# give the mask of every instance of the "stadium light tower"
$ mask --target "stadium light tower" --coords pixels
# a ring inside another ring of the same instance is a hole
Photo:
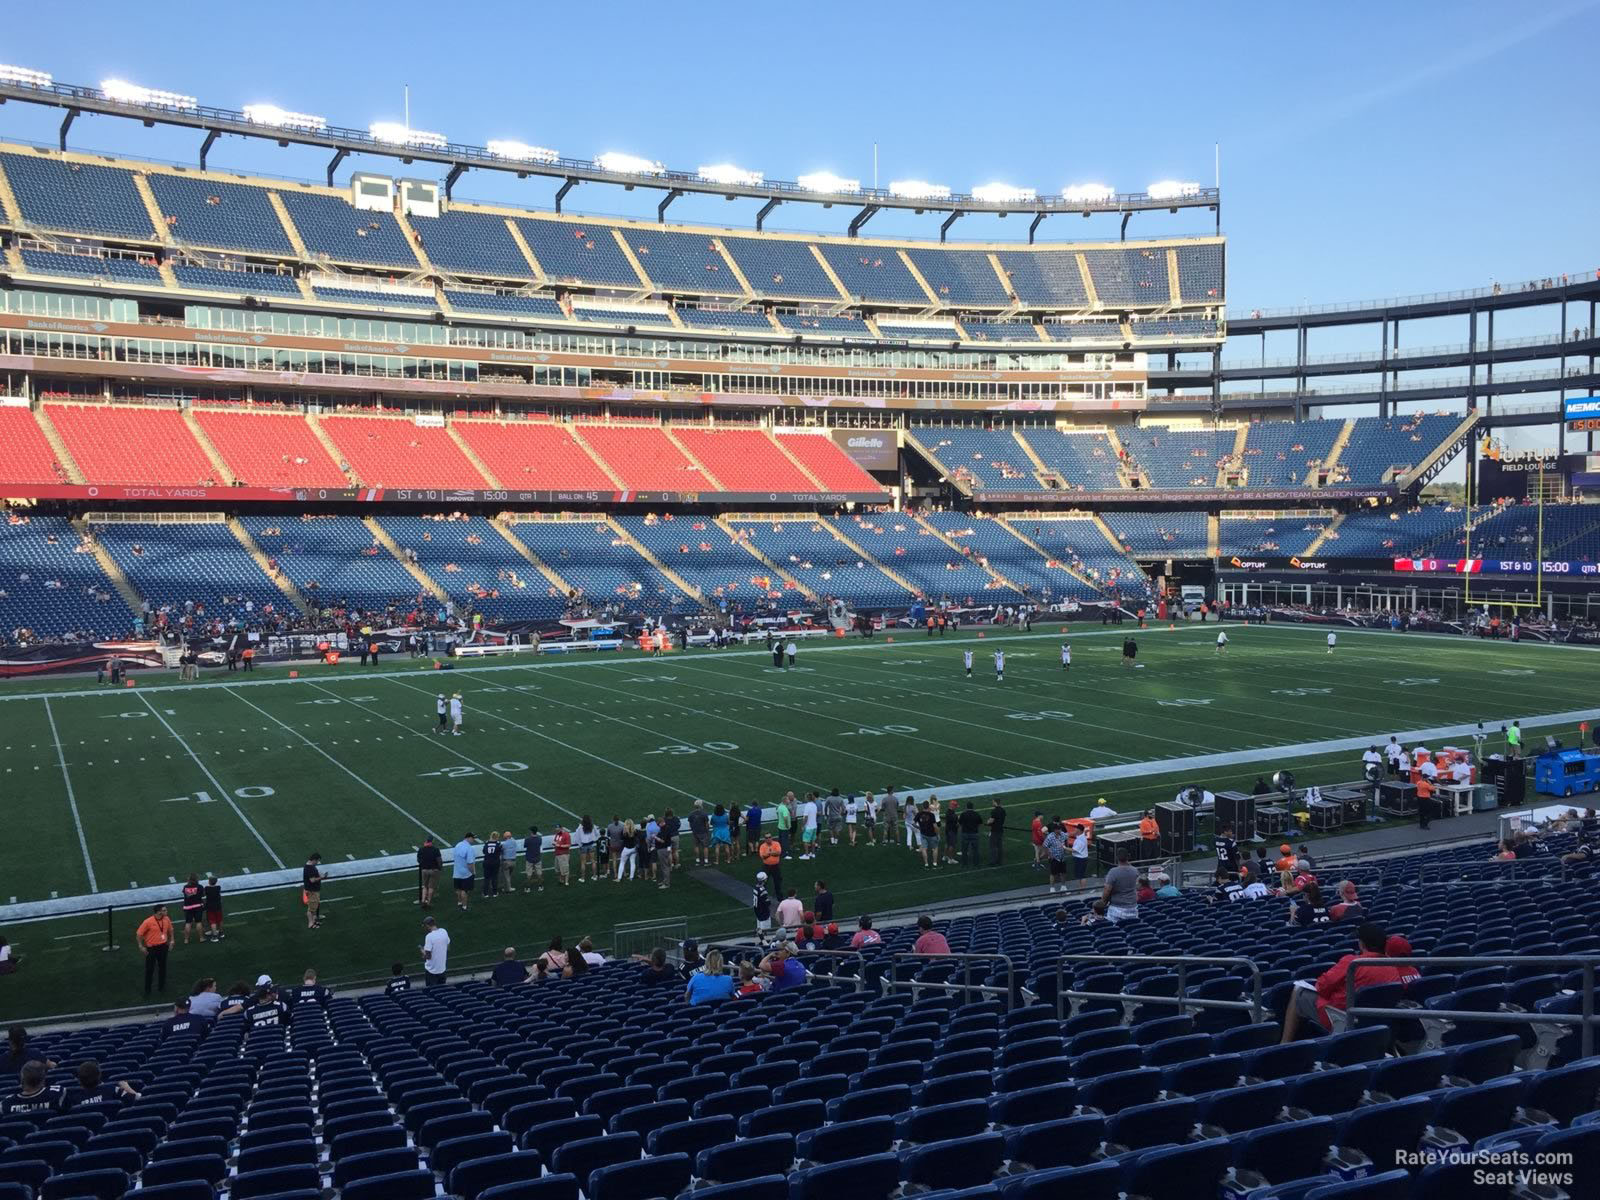
[[[660,162],[621,152],[608,151],[597,156],[594,161],[595,165],[606,171],[623,174],[657,177],[666,175],[666,167]]]
[[[327,120],[320,116],[289,111],[272,104],[251,104],[243,107],[242,111],[246,119],[253,124],[265,125],[270,127],[320,133],[327,129]]]
[[[122,103],[191,112],[198,107],[197,99],[183,94],[150,88],[113,78],[102,81],[100,91],[106,99]]]
[[[708,182],[746,188],[760,186],[765,176],[760,172],[747,170],[730,163],[698,166],[696,174],[699,179]],[[735,198],[729,194],[728,199]]]
[[[1012,203],[1030,203],[1038,197],[1035,189],[1018,187],[999,182],[991,182],[973,188],[971,193],[974,198],[985,203],[1003,204]]]
[[[26,87],[49,88],[53,83],[53,77],[47,73],[24,67],[12,65],[0,65],[0,81]]]
[[[803,190],[825,194],[851,195],[861,192],[860,180],[841,177],[829,171],[820,171],[800,175],[796,181]]]

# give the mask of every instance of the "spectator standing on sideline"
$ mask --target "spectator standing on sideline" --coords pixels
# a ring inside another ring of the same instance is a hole
[[[541,858],[543,839],[535,825],[530,825],[528,834],[522,841],[523,859],[523,894],[528,894],[536,884],[538,891],[543,892],[543,871]]]
[[[457,906],[462,911],[467,911],[470,896],[475,886],[474,846],[476,842],[475,835],[469,830],[453,850],[453,882]]]
[[[157,904],[137,929],[135,939],[144,961],[144,996],[151,995],[153,977],[157,981],[159,990],[165,993],[168,955],[174,936],[174,929],[165,904]]]
[[[308,930],[318,928],[321,923],[320,912],[321,886],[326,877],[320,872],[321,853],[313,852],[309,857],[303,869],[302,899],[306,909]]]
[[[183,940],[185,945],[190,943],[191,932],[204,941],[204,935],[202,922],[204,907],[204,890],[198,879],[198,875],[192,873],[181,889],[181,906],[183,911],[185,935]]]
[[[912,947],[912,953],[927,956],[947,955],[951,953],[949,944],[944,934],[934,929],[931,917],[925,914],[918,917],[917,926],[920,932]]]
[[[514,873],[518,849],[518,842],[512,830],[505,830],[501,835],[501,866],[500,889],[502,893],[511,894],[515,893]]]
[[[432,837],[427,836],[417,851],[417,860],[419,871],[419,907],[430,908],[432,904],[439,874],[442,867],[442,854]]]
[[[1081,883],[1086,876],[1089,856],[1089,845],[1087,831],[1085,827],[1079,824],[1072,838],[1071,849],[1075,881]]]
[[[421,948],[426,986],[437,986],[446,983],[446,977],[450,939],[448,933],[438,925],[433,917],[429,915],[423,922],[424,936]]]
[[[993,802],[987,823],[989,830],[989,862],[991,866],[1003,865],[1003,843],[1006,819],[1006,809],[997,797]]]
[[[497,836],[492,831],[484,842],[482,854],[483,886],[482,891],[485,900],[496,897],[499,892],[500,870],[503,848]]]
[[[223,941],[226,936],[222,929],[224,918],[222,892],[217,876],[213,875],[209,876],[203,892],[203,898],[206,926],[205,940],[215,942]]]
[[[563,887],[570,886],[570,855],[572,843],[572,835],[562,824],[557,823],[552,840],[553,855],[558,885]]]
[[[968,800],[966,808],[959,814],[959,823],[961,835],[961,859],[963,866],[980,866],[979,833],[985,823],[982,815],[976,810],[975,802]]]
[[[770,931],[772,911],[770,895],[767,888],[767,871],[758,871],[752,894],[752,909],[754,914],[756,931],[758,938]]]

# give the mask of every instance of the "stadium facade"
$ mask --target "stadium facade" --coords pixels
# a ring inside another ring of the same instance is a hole
[[[1154,590],[1202,580],[1232,602],[1449,609],[1472,595],[1582,613],[1600,552],[1600,509],[1569,502],[1594,478],[1586,453],[1570,453],[1561,405],[1594,387],[1599,274],[1367,305],[1228,316],[1223,237],[1127,238],[1133,214],[1222,204],[1214,189],[1082,201],[1076,209],[1124,212],[1119,241],[1037,242],[1042,220],[1075,206],[1018,195],[1002,207],[1032,217],[1026,244],[947,241],[954,220],[1001,201],[867,196],[843,237],[768,232],[760,224],[777,203],[823,198],[755,180],[708,189],[766,201],[753,230],[667,224],[670,201],[708,183],[665,171],[631,181],[664,192],[656,223],[457,202],[452,188],[469,167],[566,176],[559,200],[578,182],[625,183],[594,163],[496,161],[466,147],[386,147],[352,131],[236,129],[243,114],[117,99],[86,90],[8,83],[0,91],[68,111],[98,111],[207,129],[201,160],[221,133],[247,132],[333,148],[328,184],[299,183],[18,144],[0,145],[4,394],[0,410],[0,492],[14,502],[0,547],[2,631],[24,641],[123,634],[146,607],[199,602],[212,614],[388,605],[406,596],[477,611],[491,624],[552,622],[580,595],[609,609],[680,618],[838,602],[859,611],[1149,600]],[[1416,507],[1417,492],[1463,453],[1472,479],[1498,426],[1558,424],[1556,453],[1515,463],[1494,452],[1494,484],[1471,511]],[[871,238],[861,227],[885,204],[946,212],[938,241]],[[1377,354],[1312,355],[1316,331],[1367,324],[1380,332]],[[1548,336],[1496,339],[1496,314],[1533,305],[1560,307]],[[1459,346],[1402,346],[1407,322],[1459,315],[1468,332]],[[359,171],[335,187],[335,170],[351,150],[390,154],[409,175]],[[1294,356],[1268,360],[1267,337],[1289,333]],[[448,167],[443,179],[416,178],[418,160]],[[1260,337],[1258,363],[1225,356]],[[1352,404],[1376,405],[1377,416],[1341,417]]]

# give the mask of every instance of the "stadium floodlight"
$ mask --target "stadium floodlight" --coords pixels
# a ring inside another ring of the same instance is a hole
[[[756,187],[762,184],[764,177],[763,173],[744,169],[732,164],[699,165],[696,173],[698,178],[703,181],[718,184],[742,187]]]
[[[1147,193],[1154,200],[1170,200],[1197,196],[1200,191],[1200,184],[1190,181],[1162,180],[1148,186]]]
[[[991,182],[972,189],[971,196],[981,202],[998,204],[1015,203],[1026,203],[1034,201],[1037,196],[1036,190],[1029,188],[1021,188],[998,182]]]
[[[516,140],[496,139],[487,142],[486,148],[491,155],[512,161],[554,164],[560,159],[558,153],[551,149],[530,145]]]
[[[415,129],[399,122],[376,122],[369,125],[369,133],[375,140],[396,145],[442,150],[448,147],[448,139],[439,133]]]
[[[1107,185],[1096,183],[1070,185],[1062,190],[1063,199],[1071,203],[1081,203],[1088,204],[1109,202],[1115,197],[1115,190]]]
[[[598,155],[594,161],[597,166],[606,171],[623,174],[658,176],[667,174],[664,164],[626,153],[609,151]]]
[[[828,194],[854,194],[861,190],[860,180],[844,178],[826,170],[800,175],[796,183],[804,190]]]
[[[319,133],[327,129],[327,121],[324,117],[285,110],[273,104],[253,104],[244,106],[242,112],[249,123],[284,129],[300,130]]]
[[[916,200],[917,199],[942,200],[950,198],[951,190],[946,186],[921,180],[900,180],[889,183],[889,193],[896,198]]]
[[[196,98],[173,92],[149,88],[118,79],[106,79],[100,85],[100,91],[108,100],[145,106],[184,110],[193,110],[198,106]]]
[[[43,88],[50,87],[53,83],[53,78],[50,74],[32,69],[13,65],[0,65],[0,82]]]

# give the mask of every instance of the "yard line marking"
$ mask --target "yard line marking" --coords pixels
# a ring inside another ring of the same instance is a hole
[[[436,738],[430,733],[422,733],[387,715],[368,708],[363,704],[354,699],[341,698],[321,685],[313,682],[309,686],[399,727],[409,735],[437,744],[440,748],[490,775],[547,804],[576,820],[580,819],[578,814],[534,790],[455,749],[441,738]],[[435,833],[434,836],[442,846],[451,844],[448,840]],[[411,688],[420,692],[424,689]]]
[[[1150,637],[1175,638],[1188,634],[1203,640],[1192,644],[1185,638],[1182,644],[1209,645],[1204,640],[1221,627],[1229,630],[1262,629],[1320,639],[1326,635],[1327,626],[1229,622],[1222,624],[1190,625],[1172,629],[1135,627],[1097,629],[1068,627],[1071,639],[1124,638],[1130,633]],[[649,660],[600,656],[611,652],[596,652],[597,657],[585,659],[562,656],[540,663],[517,662],[493,666],[455,666],[455,672],[473,674],[525,670],[571,670],[626,662],[642,668]],[[1340,635],[1387,639],[1390,646],[1421,641],[1447,642],[1468,650],[1490,650],[1505,645],[1453,634],[1414,632],[1397,634],[1388,630],[1338,626]],[[841,643],[805,645],[807,655],[867,653],[873,651],[901,652],[908,648],[900,643],[851,639]],[[164,690],[187,691],[226,688],[312,685],[312,681],[303,677],[183,684],[156,684]],[[0,693],[0,703],[47,697],[54,699],[114,696],[122,693],[90,689]],[[1600,647],[1528,640],[1518,644],[1530,651],[1600,654]],[[388,679],[411,677],[437,678],[436,668],[386,672],[378,676],[345,675],[341,678]],[[1000,635],[1004,643],[1060,639],[1062,635],[1054,628],[1050,632]],[[770,650],[718,650],[714,658],[754,657],[770,659]],[[981,639],[975,636],[946,638],[945,647],[977,646]],[[1057,627],[1068,622],[1059,616],[1047,622]],[[992,647],[996,642],[983,640],[983,647]],[[908,632],[894,636],[910,637]]]
[[[103,931],[99,930],[84,932],[63,935],[57,935],[52,939],[58,941],[69,940],[87,937],[96,937],[103,936]]]
[[[85,831],[82,823],[59,735],[48,698],[43,703],[55,745],[69,804],[81,850],[91,892],[99,891],[87,844]]]
[[[542,733],[531,727],[502,716],[487,708],[477,710],[485,715],[503,723],[522,730],[535,736],[631,775],[683,796],[693,801],[701,801],[701,797],[643,773],[615,762],[602,756]],[[391,677],[388,681],[424,695],[431,695],[427,690],[403,683]],[[580,819],[577,813],[541,796],[540,798],[551,804],[576,820]],[[466,761],[473,762],[473,760],[452,750],[452,753],[456,753]],[[485,770],[490,769],[474,762],[473,764]],[[507,780],[516,786],[515,781]]]
[[[139,698],[151,714],[159,721],[180,747],[184,749],[217,791],[219,798],[225,801],[238,817],[246,828],[256,839],[276,867],[282,869],[286,865],[249,819],[235,801],[231,791],[225,788],[200,758],[186,740],[182,738],[150,701],[147,694],[140,692]]]
[[[233,911],[228,911],[227,916],[231,918],[234,917],[276,911],[270,907],[257,908]]]
[[[798,742],[809,747],[849,758],[856,758],[895,771],[905,770],[900,765],[866,755],[827,745],[774,728],[754,724],[725,717],[728,723],[764,734]],[[781,777],[792,779],[796,777],[793,773],[774,770],[724,752],[701,748],[702,752],[714,754],[738,763],[743,766]],[[660,736],[669,736],[627,719],[606,714],[599,714],[607,720],[627,725]],[[702,716],[710,715],[711,711],[683,703],[660,700],[684,712]],[[576,681],[583,685],[626,695],[621,689],[613,688],[585,679]],[[819,714],[858,727],[859,722],[842,718],[834,718],[826,714]],[[815,781],[805,780],[811,787],[821,789],[822,785]],[[570,707],[581,708],[563,701],[549,700],[550,703],[565,704]],[[773,703],[772,707],[782,708],[793,707]],[[670,718],[673,714],[663,713],[661,719]],[[1014,765],[1028,765],[1001,759]],[[916,741],[926,741],[927,739],[911,738]],[[703,687],[698,690],[710,690]]]
[[[440,834],[429,827],[421,820],[391,799],[363,777],[335,758],[320,746],[268,711],[236,692],[230,690],[228,694],[246,704],[301,740],[307,746],[316,751],[366,789],[401,815],[444,845],[444,840]]]

